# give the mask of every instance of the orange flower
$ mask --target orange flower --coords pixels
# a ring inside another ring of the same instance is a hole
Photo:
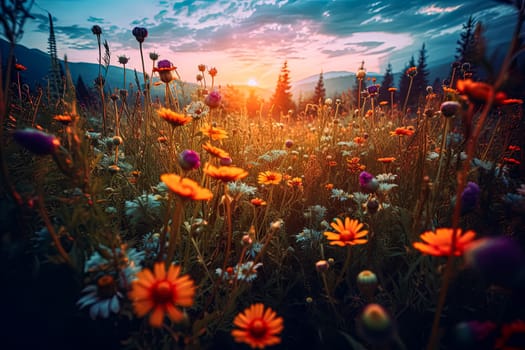
[[[358,173],[366,169],[366,166],[359,163],[360,162],[360,158],[358,157],[354,157],[350,159],[347,159],[347,168],[350,173]]]
[[[213,178],[219,180],[223,182],[227,182],[236,181],[245,178],[248,174],[248,172],[241,168],[232,166],[223,166],[217,167],[208,164],[204,169],[204,173]]]
[[[421,234],[420,237],[424,242],[414,242],[412,246],[424,254],[436,256],[447,256],[451,254],[451,246],[454,228],[438,228],[435,232],[431,231],[427,231]],[[468,231],[463,234],[461,229],[456,229],[456,240],[454,252],[454,256],[460,256],[464,253],[466,246],[474,240],[476,233],[471,230]]]
[[[208,136],[211,140],[215,141],[220,140],[227,138],[228,138],[227,132],[223,129],[218,127],[211,126],[207,124],[206,124],[199,130],[206,136]]]
[[[54,120],[59,122],[65,125],[66,125],[72,122],[73,119],[72,118],[70,115],[57,115],[53,117]]]
[[[510,164],[519,165],[522,163],[518,160],[514,158],[506,157],[504,157],[503,160],[503,162]]]
[[[385,163],[391,163],[395,161],[397,159],[394,157],[384,157],[376,159],[380,162]]]
[[[258,182],[259,184],[268,185],[277,185],[281,182],[282,178],[282,174],[270,171],[265,171],[267,172],[263,172],[259,173],[258,178]]]
[[[150,269],[146,268],[137,273],[137,279],[132,282],[131,290],[129,293],[129,297],[133,303],[133,307],[135,314],[139,317],[143,317],[151,311],[149,318],[149,324],[153,327],[161,327],[165,314],[174,322],[179,322],[183,320],[185,314],[176,306],[188,307],[193,305],[195,290],[194,284],[189,275],[179,276],[180,270],[180,266],[170,265],[167,272],[163,262],[155,262],[153,274]]]
[[[192,117],[186,116],[182,114],[178,113],[175,112],[170,109],[162,107],[157,111],[157,115],[175,127],[176,127],[185,125],[192,121]]]
[[[506,99],[502,101],[502,104],[506,105],[511,104],[523,104],[523,100],[521,99],[516,99],[510,98],[512,99]]]
[[[332,183],[329,183],[325,185],[325,189],[330,191],[331,190],[335,187],[334,186]]]
[[[398,89],[394,87],[391,87],[387,89],[389,90],[387,91],[392,92],[396,92],[397,90]]]
[[[19,63],[16,63],[15,66],[15,70],[19,71],[23,71],[27,70],[27,67]]]
[[[336,233],[328,231],[324,232],[324,234],[330,242],[330,245],[336,245],[340,246],[351,245],[365,244],[368,240],[364,237],[368,234],[368,230],[361,230],[364,225],[357,220],[349,219],[351,218],[346,217],[344,223],[340,218],[335,218],[335,222],[331,222],[330,226],[338,232]]]
[[[228,158],[230,157],[229,153],[219,148],[212,145],[210,144],[212,143],[206,142],[208,143],[202,145],[202,148],[206,151],[211,155],[218,158]]]
[[[282,317],[277,316],[276,312],[269,307],[265,309],[265,306],[261,303],[256,303],[247,308],[236,316],[232,324],[239,328],[233,329],[231,333],[235,341],[239,343],[242,342],[247,344],[253,349],[257,348],[262,349],[268,346],[278,344],[282,341],[278,336],[284,327]]]
[[[466,95],[470,99],[476,102],[481,103],[486,102],[491,94],[494,94],[494,104],[498,105],[503,104],[507,97],[504,92],[494,92],[493,86],[486,83],[480,82],[475,82],[470,79],[463,80],[457,80],[457,88],[460,93]]]
[[[251,199],[250,203],[256,207],[262,206],[266,206],[267,204],[267,202],[260,198],[254,198],[252,199]]]
[[[388,105],[390,103],[387,101],[381,101],[380,100],[379,105],[384,106],[384,105]]]
[[[519,151],[521,150],[520,146],[514,145],[509,145],[508,148],[510,151]]]
[[[337,162],[335,161],[329,161],[328,164],[329,167],[333,167],[337,166]]]
[[[353,141],[355,141],[353,142],[359,145],[363,145],[366,141],[366,139],[362,137],[358,136],[356,137],[355,137]]]
[[[208,189],[200,187],[196,182],[192,180],[187,178],[183,178],[175,174],[163,174],[160,178],[162,182],[164,182],[170,191],[174,193],[183,199],[200,200],[210,200],[213,196],[212,192]]]
[[[416,131],[412,129],[414,128],[404,127],[399,127],[389,133],[393,136],[410,136],[414,134],[415,132]]]
[[[287,185],[291,187],[297,187],[299,188],[303,186],[302,178],[298,177],[291,178],[293,179],[287,181]]]

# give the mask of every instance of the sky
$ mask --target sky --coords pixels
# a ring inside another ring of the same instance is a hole
[[[175,66],[184,81],[195,81],[198,63],[218,69],[217,84],[256,84],[268,88],[274,88],[282,65],[287,60],[292,81],[332,71],[356,71],[363,60],[368,72],[384,73],[388,63],[392,64],[394,72],[403,70],[413,54],[417,58],[421,45],[426,44],[428,62],[452,62],[462,26],[471,14],[483,24],[488,41],[494,45],[509,42],[516,18],[514,8],[496,1],[460,0],[428,1],[424,0],[380,1],[330,0],[326,1],[295,0],[219,0],[215,1],[161,0],[36,0],[31,12],[35,18],[26,22],[25,33],[19,44],[47,52],[49,32],[48,12],[52,14],[59,58],[66,55],[70,62],[98,63],[98,50],[96,37],[91,30],[93,24],[102,27],[102,42],[107,41],[111,52],[111,65],[119,66],[118,56],[130,57],[127,67],[142,72],[138,43],[132,33],[132,29],[137,26],[146,28],[149,33],[143,44],[146,71],[151,71],[152,63],[148,53],[156,52],[160,59],[169,59]]]

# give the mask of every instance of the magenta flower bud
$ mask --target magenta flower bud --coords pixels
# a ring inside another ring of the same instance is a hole
[[[161,60],[157,62],[157,67],[159,70],[166,69],[171,69],[173,68],[173,64],[168,60]]]
[[[211,92],[206,96],[204,103],[211,108],[216,108],[220,105],[221,97],[220,93],[216,90]]]
[[[285,145],[288,149],[289,148],[293,147],[294,144],[293,141],[288,139],[287,141],[286,139]]]
[[[146,28],[140,27],[134,27],[132,31],[132,33],[135,37],[138,42],[140,43],[144,42],[145,38],[148,36],[148,32]]]
[[[179,164],[183,170],[189,171],[190,170],[196,169],[200,167],[200,157],[198,153],[192,150],[185,150],[179,154]]]
[[[378,182],[373,175],[365,171],[364,171],[360,173],[359,178],[359,182],[361,189],[362,190],[367,193],[375,192],[379,187],[379,183]]]
[[[232,162],[232,158],[228,157],[224,157],[226,158],[221,158],[220,161],[220,165],[223,166],[227,166],[231,165],[233,161]]]
[[[60,145],[60,140],[53,135],[41,131],[36,129],[28,128],[20,129],[15,131],[13,135],[15,141],[28,150],[33,153],[37,155],[48,155],[54,153]]]

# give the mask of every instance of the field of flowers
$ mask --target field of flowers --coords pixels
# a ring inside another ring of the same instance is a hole
[[[440,93],[428,89],[415,114],[409,117],[403,104],[377,101],[377,85],[371,85],[354,101],[328,98],[315,107],[315,115],[290,112],[276,118],[261,112],[253,119],[243,111],[226,111],[221,90],[213,84],[219,69],[202,64],[195,67],[200,78],[198,88],[188,93],[175,88],[178,74],[171,61],[153,56],[153,75],[144,71],[135,90],[106,91],[103,79],[98,79],[99,108],[80,107],[66,65],[63,94],[55,102],[43,93],[22,94],[10,67],[1,73],[6,84],[0,88],[1,247],[2,308],[8,326],[1,331],[6,349],[39,348],[95,349],[245,349],[250,348],[307,349],[524,349],[525,340],[525,181],[523,164],[524,128],[522,101],[505,91],[505,82],[520,44],[514,36],[508,55],[490,82],[474,81],[460,74],[450,77]],[[147,28],[135,27],[132,33],[141,52],[147,40]],[[19,75],[32,63],[16,64],[13,57],[7,57]],[[155,100],[151,93],[154,85],[165,87],[165,93]],[[412,78],[418,72],[413,66],[405,73]],[[92,27],[100,47],[100,28]],[[188,104],[179,96],[192,94]],[[525,15],[521,6],[519,26]]]

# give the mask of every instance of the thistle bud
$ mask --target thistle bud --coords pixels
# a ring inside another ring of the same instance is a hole
[[[59,139],[52,135],[36,129],[28,128],[20,129],[15,131],[13,135],[15,141],[28,150],[33,153],[37,155],[46,155],[54,153],[60,145]]]

